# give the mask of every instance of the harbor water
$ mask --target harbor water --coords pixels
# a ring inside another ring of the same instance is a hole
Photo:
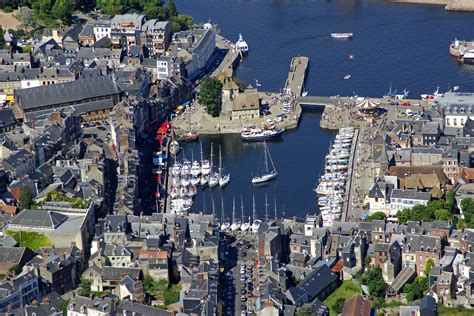
[[[310,65],[305,88],[312,95],[337,95],[382,96],[389,88],[410,91],[410,97],[417,98],[422,93],[432,93],[439,85],[441,92],[458,85],[462,91],[472,91],[474,87],[474,66],[460,65],[448,54],[449,43],[456,37],[463,39],[473,39],[473,16],[467,13],[447,12],[441,7],[411,4],[404,4],[359,0],[200,0],[175,0],[180,12],[192,15],[196,21],[218,23],[224,36],[235,42],[241,32],[250,47],[249,53],[237,69],[236,75],[253,85],[258,78],[262,91],[278,91],[283,87],[291,58],[298,55],[309,56]],[[252,193],[255,193],[258,214],[263,218],[265,191],[268,195],[269,215],[273,217],[273,199],[277,198],[277,205],[280,216],[284,205],[286,216],[302,216],[316,210],[315,195],[312,190],[323,168],[324,159],[334,134],[319,129],[320,113],[305,113],[298,129],[284,134],[281,141],[269,143],[269,148],[279,174],[276,180],[263,187],[253,187],[250,182],[252,174],[257,172],[262,158],[262,144],[247,144],[241,142],[239,135],[201,137],[206,157],[209,157],[210,141],[214,143],[215,163],[218,163],[218,145],[221,144],[224,166],[231,175],[231,182],[224,190],[225,209],[226,217],[230,217],[232,212],[232,196],[237,200],[237,215],[240,216],[240,197],[242,193],[247,217],[252,211]],[[217,188],[212,195],[208,189],[196,197],[193,209],[211,212],[211,195],[214,200],[216,216],[220,217],[221,207],[220,192]],[[193,149],[195,158],[199,158],[199,144],[185,144],[183,152],[189,160]],[[329,35],[334,32],[353,32],[355,37],[351,40],[333,40]],[[350,80],[342,80],[348,74],[352,75]],[[354,56],[354,61],[347,61],[350,54]]]

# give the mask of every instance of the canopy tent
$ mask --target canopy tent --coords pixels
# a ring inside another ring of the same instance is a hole
[[[380,106],[380,103],[369,99],[366,99],[356,102],[356,107],[361,110],[371,110],[376,108]]]

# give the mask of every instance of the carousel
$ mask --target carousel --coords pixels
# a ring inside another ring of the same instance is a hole
[[[382,109],[380,107],[381,103],[379,102],[374,101],[370,99],[366,98],[355,103],[355,108],[358,109],[356,116],[357,119],[362,120],[366,120],[370,122],[371,122],[381,116],[383,113]]]

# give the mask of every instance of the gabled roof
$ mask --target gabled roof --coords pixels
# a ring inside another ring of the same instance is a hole
[[[12,220],[11,224],[13,225],[34,227],[37,228],[55,229],[58,227],[68,219],[68,216],[59,213],[54,211],[42,210],[33,210],[27,209],[20,213]]]

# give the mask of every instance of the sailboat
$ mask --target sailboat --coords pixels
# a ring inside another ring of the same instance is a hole
[[[246,221],[245,223],[244,216],[244,211],[242,195],[241,196],[241,223],[242,221],[241,228],[240,226],[241,231],[247,231],[250,227],[250,216],[247,223]]]
[[[230,228],[231,231],[235,231],[239,229],[241,225],[240,226],[240,222],[237,221],[235,215],[235,198],[233,198],[233,207],[232,220],[232,224]]]
[[[255,197],[253,194],[253,224],[251,225],[251,229],[254,233],[258,232],[261,222],[261,220],[257,219],[256,218],[255,201]]]
[[[392,84],[390,81],[390,88],[388,92],[384,95],[383,94],[383,99],[390,99],[394,98],[395,94],[395,92],[392,92]]]
[[[180,149],[180,145],[179,144],[174,138],[174,133],[175,132],[171,131],[171,142],[169,146],[169,151],[172,156],[176,156]]]
[[[225,230],[229,229],[231,224],[230,223],[227,219],[224,219],[225,214],[224,209],[223,195],[221,193],[221,219],[222,223],[221,226],[221,230]]]
[[[219,184],[219,178],[217,174],[213,171],[213,145],[211,142],[211,155],[210,168],[210,172],[209,181],[208,183],[211,188],[212,188]]]
[[[256,176],[252,178],[252,184],[258,184],[263,183],[275,178],[278,174],[275,167],[269,151],[266,142],[264,142],[264,164],[265,170],[263,174]],[[269,167],[268,160],[269,159],[273,170],[269,170]]]
[[[221,188],[228,184],[230,180],[230,174],[222,175],[222,161],[221,148],[219,145],[219,185]]]

